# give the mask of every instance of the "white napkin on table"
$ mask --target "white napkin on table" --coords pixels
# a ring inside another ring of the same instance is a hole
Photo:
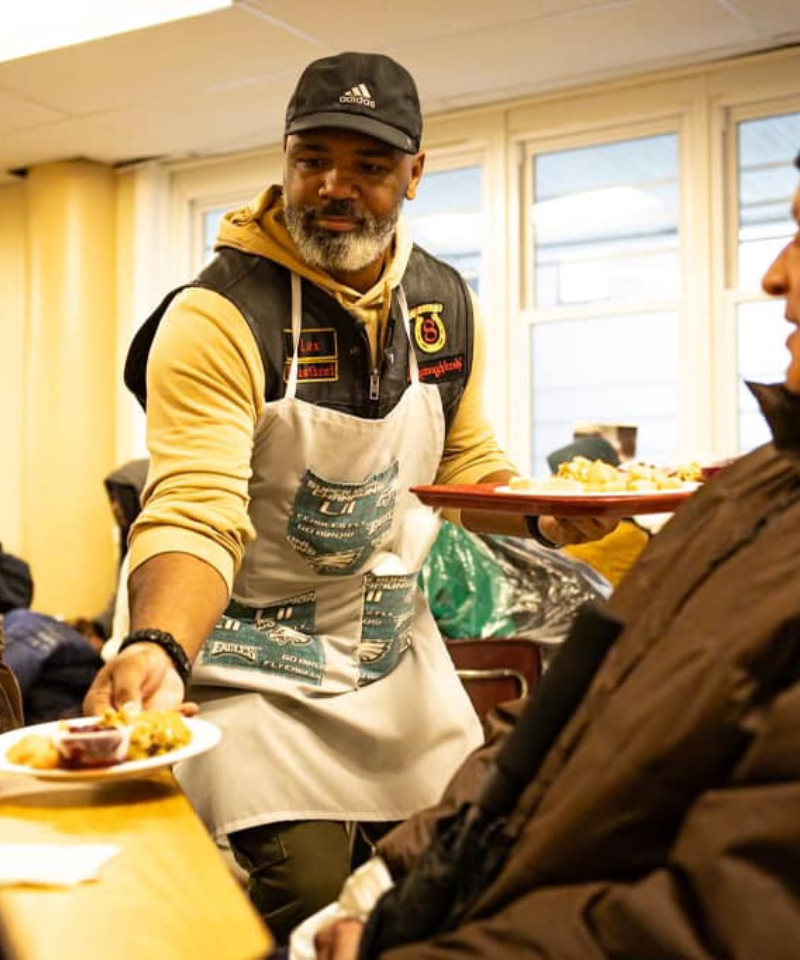
[[[0,844],[0,885],[18,884],[48,886],[69,886],[85,881],[98,879],[102,866],[120,851],[120,846],[104,844]]]

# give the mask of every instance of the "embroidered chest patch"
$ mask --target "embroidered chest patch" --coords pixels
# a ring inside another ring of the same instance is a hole
[[[445,306],[439,302],[432,302],[418,305],[409,310],[409,317],[413,325],[413,333],[415,342],[419,349],[425,353],[431,354],[440,352],[445,346],[447,342],[446,330],[441,315]]]
[[[421,381],[439,383],[462,379],[465,366],[464,354],[458,354],[450,357],[440,357],[426,363],[420,362],[419,367],[419,376]]]
[[[339,376],[338,345],[335,328],[310,328],[301,331],[298,346],[298,363],[297,376],[299,382],[318,381],[337,381]],[[293,351],[292,329],[284,329],[283,333],[285,357],[283,375],[284,382],[288,382]]]

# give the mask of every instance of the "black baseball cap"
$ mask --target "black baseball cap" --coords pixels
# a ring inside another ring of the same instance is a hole
[[[375,137],[406,153],[418,153],[422,132],[422,117],[417,89],[413,79],[406,69],[388,56],[372,53],[346,52],[314,61],[305,68],[287,107],[284,135],[289,135],[316,128],[329,128],[349,130]]]

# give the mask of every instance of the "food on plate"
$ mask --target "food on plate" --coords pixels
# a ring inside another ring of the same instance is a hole
[[[168,753],[190,743],[193,735],[182,717],[177,711],[161,710],[133,712],[108,710],[98,718],[85,718],[59,721],[52,735],[33,733],[25,735],[8,749],[6,757],[12,763],[39,769],[88,769],[115,765],[122,762],[140,760]]]
[[[683,467],[671,469],[649,465],[638,461],[628,461],[618,468],[602,460],[592,460],[579,456],[560,464],[554,477],[543,480],[534,480],[523,477],[512,477],[508,486],[514,490],[541,489],[561,492],[590,493],[643,493],[686,489],[687,484],[699,482],[702,474],[699,464],[690,464]]]
[[[7,752],[7,759],[12,763],[30,767],[36,769],[54,769],[60,765],[60,756],[51,738],[41,734],[27,734],[10,747]]]
[[[191,733],[182,716],[177,711],[163,710],[140,712],[132,721],[128,760],[136,760],[164,754],[188,744],[191,740]]]

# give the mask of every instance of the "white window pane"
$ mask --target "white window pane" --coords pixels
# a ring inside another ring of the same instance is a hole
[[[678,156],[678,135],[668,134],[539,155],[533,160],[534,202],[531,218],[535,241],[535,301],[538,308],[598,302],[627,302],[645,300],[675,300],[680,295]]]
[[[790,202],[797,184],[797,172],[792,163],[800,146],[800,113],[791,113],[742,122],[738,125],[739,253],[739,288],[745,290],[758,288],[761,276],[770,262],[795,232],[796,227],[790,215]]]
[[[214,245],[217,235],[220,223],[224,215],[229,210],[228,206],[207,211],[203,215],[203,264],[208,263],[214,254]]]
[[[482,168],[476,165],[428,173],[423,176],[415,199],[404,204],[404,217],[411,227],[413,238],[418,245],[456,268],[475,292],[479,294],[483,238],[486,233],[482,197]]]
[[[531,335],[531,406],[533,473],[547,475],[546,454],[570,441],[578,422],[634,424],[638,429],[637,456],[655,463],[674,462],[678,445],[678,336],[677,305],[680,296],[678,135],[666,134],[539,155],[533,159],[534,300],[537,309],[586,306],[586,317],[566,320],[538,320],[535,314]],[[634,302],[658,303],[660,308],[632,315],[613,308]],[[593,316],[592,305],[601,303],[613,311]]]
[[[677,316],[674,311],[599,319],[590,318],[537,324],[531,330],[533,454],[532,470],[535,476],[547,476],[546,455],[571,440],[574,427],[582,421],[633,424],[638,427],[637,457],[655,463],[673,463],[677,448],[678,374]]]
[[[745,385],[745,380],[766,383],[783,382],[788,361],[788,354],[785,342],[790,329],[784,318],[784,304],[782,300],[743,304],[737,310],[737,366],[739,373],[739,450],[746,451],[769,440],[771,435],[754,399]]]

